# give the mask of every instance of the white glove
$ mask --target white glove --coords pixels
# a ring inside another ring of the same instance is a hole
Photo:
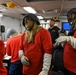
[[[25,55],[24,57],[23,50],[19,50],[19,57],[21,61],[22,64],[28,66],[30,65],[29,60]]]
[[[76,38],[75,38],[72,36],[60,36],[60,37],[56,39],[56,43],[58,44],[62,42],[66,41],[70,43],[72,47],[76,49]]]
[[[56,44],[58,44],[64,42],[69,41],[69,37],[67,36],[60,36],[60,37],[56,39]]]
[[[51,63],[51,59],[52,55],[50,54],[45,53],[44,56],[43,62],[43,66],[42,71],[38,74],[41,75],[48,75],[48,74],[50,67]]]
[[[48,72],[44,71],[42,71],[38,74],[41,75],[48,75]]]

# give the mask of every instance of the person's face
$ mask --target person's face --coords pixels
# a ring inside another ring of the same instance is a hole
[[[55,22],[56,21],[50,20],[50,27],[54,26]]]
[[[33,22],[30,18],[26,18],[25,21],[25,26],[26,28],[30,28],[32,26]]]
[[[75,20],[71,26],[71,28],[75,29],[74,28],[76,29],[76,22]]]

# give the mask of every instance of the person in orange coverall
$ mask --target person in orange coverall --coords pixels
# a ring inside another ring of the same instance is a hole
[[[60,37],[56,39],[56,43],[59,43],[57,44],[61,43],[66,42],[64,46],[64,51],[63,56],[64,66],[66,70],[65,71],[65,75],[76,75],[76,57],[75,59],[76,55],[76,8],[72,8],[72,10],[71,8],[67,14],[68,21],[71,27],[71,31],[69,32],[69,36],[60,36]]]
[[[6,51],[7,55],[11,56],[11,62],[9,70],[9,75],[22,75],[22,65],[20,60],[18,56],[19,46],[21,35],[17,33],[18,32],[14,29],[10,28],[7,30],[7,37],[8,39],[6,45]]]
[[[3,62],[2,61],[5,54],[5,50],[3,41],[1,39],[0,41],[0,75],[7,75],[7,71],[5,67],[3,66]]]
[[[52,42],[50,34],[48,31],[48,30],[45,29],[40,26],[39,27],[40,23],[39,20],[35,14],[29,13],[24,17],[23,21],[23,25],[26,29],[24,33],[22,34],[20,44],[19,56],[23,65],[23,74],[26,75],[50,75],[50,70],[49,72],[51,63],[52,49]]]

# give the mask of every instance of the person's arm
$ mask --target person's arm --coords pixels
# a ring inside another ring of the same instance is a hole
[[[71,36],[69,36],[67,41],[72,45],[72,47],[76,49],[76,38],[75,38]]]
[[[2,60],[5,54],[5,50],[3,41],[1,39],[0,42],[0,60]]]
[[[6,48],[6,54],[9,56],[11,56],[11,50],[9,41],[7,39]]]
[[[56,39],[56,43],[60,43],[66,41],[70,43],[72,47],[76,49],[76,38],[75,38],[72,36],[60,36],[60,37]]]
[[[50,69],[51,63],[51,59],[52,55],[50,54],[45,53],[44,56],[43,62],[43,66],[42,71],[38,74],[41,75],[48,75],[48,73]]]
[[[44,52],[43,64],[42,71],[38,74],[41,75],[48,75],[48,73],[50,69],[51,63],[52,51],[51,52],[52,46],[52,42],[49,32],[45,31],[44,30],[44,34],[42,34],[41,39],[41,41]],[[46,35],[47,36],[44,35],[45,33]]]
[[[24,54],[24,50],[23,52],[24,48],[23,44],[24,36],[25,36],[24,33],[21,37],[20,42],[20,46],[19,50],[18,55],[20,59],[22,64],[28,66],[30,65],[29,60]]]
[[[19,50],[19,57],[23,65],[29,66],[30,65],[29,60],[26,56],[24,56],[23,50]]]

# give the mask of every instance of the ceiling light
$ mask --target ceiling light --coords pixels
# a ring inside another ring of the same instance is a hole
[[[43,17],[41,16],[37,16],[39,19],[43,19]]]
[[[23,9],[30,13],[36,14],[37,12],[31,7],[23,7]]]

